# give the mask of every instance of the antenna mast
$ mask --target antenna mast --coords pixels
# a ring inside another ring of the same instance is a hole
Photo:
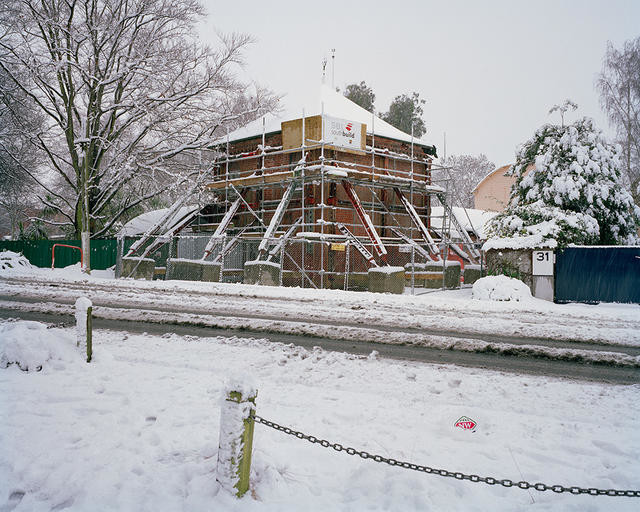
[[[325,84],[326,68],[327,63],[327,59],[325,56],[322,61],[322,82],[323,86]]]
[[[444,132],[444,140],[443,157],[443,164],[445,160],[446,162],[446,132]]]
[[[332,55],[332,89],[335,89],[335,84],[334,80],[335,76],[335,48],[333,49],[331,49]]]

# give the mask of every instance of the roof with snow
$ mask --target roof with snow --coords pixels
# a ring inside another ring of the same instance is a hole
[[[324,115],[348,120],[367,125],[367,135],[376,135],[396,140],[434,148],[435,154],[435,146],[400,130],[350,100],[329,86],[322,84],[319,89],[307,91],[307,97],[296,105],[293,100],[278,113],[264,115],[264,133],[272,133],[281,131],[281,122],[302,118],[320,115]],[[228,138],[230,142],[261,136],[263,132],[263,118],[260,118],[228,134]],[[221,143],[226,142],[226,136],[218,142]]]
[[[472,192],[475,192],[482,184],[488,180],[493,176],[498,174],[505,175],[511,166],[511,164],[508,164],[493,170],[483,177],[474,188]]]
[[[139,236],[144,234],[159,222],[169,210],[169,208],[162,209],[146,212],[134,218],[124,225],[117,236]],[[199,206],[184,206],[177,210],[169,222],[166,231],[170,230],[188,215],[199,209]]]
[[[452,207],[453,212],[461,225],[468,232],[474,233],[480,239],[485,239],[484,227],[487,222],[497,214],[497,212],[469,208],[457,207]],[[439,206],[435,206],[431,208],[431,227],[437,231],[441,231],[443,218],[443,207]],[[460,236],[452,223],[451,230],[451,235],[459,238]]]

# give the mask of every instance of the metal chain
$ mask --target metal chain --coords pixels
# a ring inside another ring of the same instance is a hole
[[[500,485],[506,487],[516,487],[522,489],[534,489],[538,491],[552,491],[556,493],[587,494],[594,496],[607,496],[640,497],[640,490],[625,490],[572,487],[567,487],[560,485],[549,485],[542,483],[531,484],[525,481],[514,482],[508,479],[499,479],[492,477],[484,477],[472,474],[468,475],[460,472],[456,472],[419,465],[361,451],[309,435],[303,433],[267,420],[255,414],[253,420],[266,426],[293,436],[327,448],[332,448],[339,452],[344,452],[350,455],[356,455],[364,459],[368,459],[389,465],[440,476],[483,483],[490,485]]]

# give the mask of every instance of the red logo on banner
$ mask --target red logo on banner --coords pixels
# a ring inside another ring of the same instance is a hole
[[[477,423],[473,420],[472,419],[465,416],[463,416],[457,420],[454,425],[456,427],[462,428],[462,429],[466,430],[470,430],[474,431],[477,426]]]
[[[350,132],[352,130],[353,124],[351,123],[347,123],[346,127],[345,128],[346,130]]]

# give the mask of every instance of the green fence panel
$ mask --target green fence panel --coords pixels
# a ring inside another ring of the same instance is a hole
[[[81,247],[80,240],[36,240],[32,241],[0,241],[0,251],[7,250],[23,254],[33,266],[50,268],[52,261],[52,249],[55,244],[69,245],[75,247]],[[117,253],[117,241],[113,239],[97,239],[91,241],[90,248],[91,268],[97,270],[103,270],[115,266]],[[55,248],[55,268],[61,268],[78,263],[80,259],[80,250],[61,246]]]

